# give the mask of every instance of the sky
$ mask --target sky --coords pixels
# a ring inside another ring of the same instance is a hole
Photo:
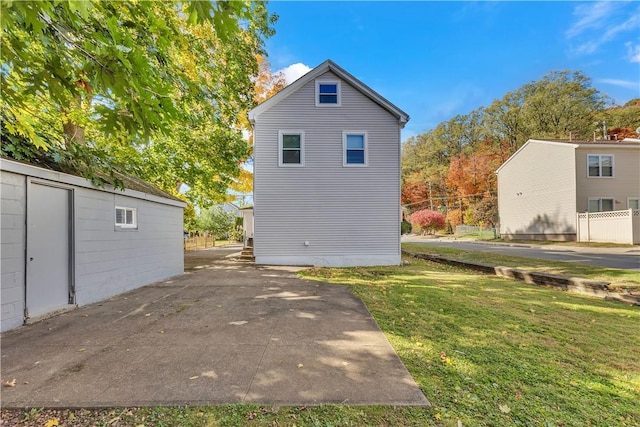
[[[640,97],[640,1],[571,2],[563,1],[538,2],[432,1],[272,1],[268,5],[269,11],[280,16],[275,26],[276,34],[266,41],[266,50],[273,70],[283,71],[290,82],[329,58],[410,115],[411,119],[402,132],[402,140],[430,130],[439,123],[489,104],[529,82],[539,80],[548,72],[556,70],[580,71],[591,79],[593,87],[610,97],[615,104],[622,105],[631,99]]]

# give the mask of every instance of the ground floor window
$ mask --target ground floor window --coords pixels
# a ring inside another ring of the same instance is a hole
[[[627,208],[630,209],[640,209],[640,198],[628,198],[627,204]]]
[[[614,198],[589,198],[588,203],[588,212],[597,212],[614,211]]]

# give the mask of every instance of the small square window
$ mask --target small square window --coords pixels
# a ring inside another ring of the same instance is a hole
[[[628,198],[627,205],[628,205],[627,208],[630,209],[640,209],[640,198]]]
[[[304,131],[279,131],[279,166],[304,166]]]
[[[343,132],[343,166],[367,166],[367,143],[366,132],[357,132]]]
[[[123,228],[137,228],[137,211],[135,208],[121,207],[115,206],[115,226]]]
[[[341,102],[340,85],[340,81],[316,81],[316,106],[340,106]]]

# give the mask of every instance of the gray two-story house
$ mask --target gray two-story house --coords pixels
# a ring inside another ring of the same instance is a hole
[[[257,264],[339,266],[396,265],[400,263],[400,131],[410,118],[407,114],[333,62],[327,60],[248,113],[254,132],[254,253]]]

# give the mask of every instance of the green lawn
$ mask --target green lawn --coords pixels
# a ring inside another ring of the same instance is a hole
[[[409,264],[401,266],[342,269],[309,269],[299,273],[309,279],[350,285],[354,293],[363,300],[431,404],[433,408],[329,405],[316,407],[266,407],[249,405],[185,408],[136,408],[62,411],[58,413],[35,410],[28,412],[3,411],[3,417],[27,417],[22,425],[42,425],[56,416],[62,421],[74,419],[69,425],[228,426],[457,426],[459,421],[466,426],[639,426],[640,419],[640,308],[628,305],[526,284],[431,262],[406,258]]]
[[[640,271],[624,270],[620,269],[596,267],[573,263],[505,255],[486,252],[462,250],[451,248],[433,246],[418,244],[406,243],[402,245],[403,249],[413,253],[425,253],[463,261],[467,261],[499,266],[509,267],[532,271],[539,271],[566,276],[611,282],[611,288],[628,289],[640,289]]]

